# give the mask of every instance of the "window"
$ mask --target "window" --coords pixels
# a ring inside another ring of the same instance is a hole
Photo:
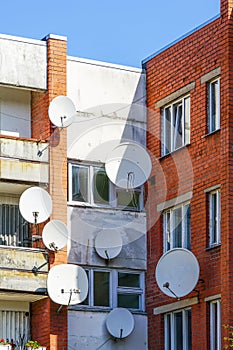
[[[209,198],[209,242],[210,246],[212,246],[220,243],[220,220],[221,216],[220,207],[220,189],[213,191],[208,194]]]
[[[208,132],[211,133],[220,128],[220,79],[218,78],[208,83]]]
[[[210,350],[221,350],[221,312],[220,308],[221,304],[220,300],[217,300],[210,302]]]
[[[29,223],[21,216],[18,205],[8,204],[0,204],[0,245],[17,246],[29,246],[31,243],[29,236],[30,236]]]
[[[97,165],[77,164],[69,163],[69,188],[68,199],[71,204],[87,205],[94,206],[119,208],[133,210],[140,210],[143,206],[143,192],[141,187],[131,190],[126,190],[115,186],[108,178],[104,168]]]
[[[165,350],[192,350],[192,344],[191,321],[191,309],[186,309],[179,311],[175,312],[166,314],[164,319],[165,335]]]
[[[163,156],[183,146],[187,145],[190,141],[190,97],[186,96],[175,102],[163,108],[162,119],[162,154]]]
[[[190,207],[189,203],[188,203],[166,210],[163,214],[163,220],[164,242],[164,252],[177,247],[181,247],[185,248],[190,249],[191,242],[190,233]]]
[[[104,308],[123,307],[128,308],[132,310],[144,310],[144,274],[140,273],[125,271],[93,269],[88,269],[87,272],[89,283],[89,290],[87,298],[84,302],[79,305],[95,308]]]

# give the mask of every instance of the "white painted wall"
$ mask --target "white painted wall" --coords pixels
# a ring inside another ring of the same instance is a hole
[[[5,35],[0,35],[0,84],[11,85],[18,87],[23,87],[33,89],[45,90],[47,83],[46,75],[47,73],[47,48],[46,43],[47,42]]]
[[[26,90],[12,88],[0,87],[0,133],[4,134],[23,137],[31,137],[31,92]]]
[[[106,64],[102,62],[78,59],[69,57],[67,63],[67,94],[75,104],[76,108],[79,112],[75,118],[73,123],[68,129],[68,157],[77,159],[104,162],[110,150],[119,143],[128,140],[132,140],[145,144],[146,113],[145,102],[145,76],[140,69]]]
[[[123,349],[128,350],[130,349],[135,350],[147,350],[147,317],[144,315],[134,315],[135,325],[133,332],[127,337],[121,340],[115,341],[108,332],[105,324],[107,312],[101,312],[73,311],[69,311],[68,316],[68,349],[89,350],[119,350]]]

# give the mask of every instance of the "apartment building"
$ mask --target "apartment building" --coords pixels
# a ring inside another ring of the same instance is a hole
[[[233,61],[232,32],[232,1],[221,0],[220,14],[214,18],[143,61],[147,79],[148,139],[148,148],[155,157],[152,173],[148,186],[148,259],[146,298],[148,317],[148,349],[173,350],[202,349],[219,350],[230,344],[224,337],[230,336],[225,325],[232,325],[232,257],[232,112],[232,65]],[[199,261],[200,273],[196,286],[186,295],[180,298],[170,297],[159,288],[155,276],[156,267],[163,254],[175,248],[189,249]]]
[[[51,34],[42,40],[34,40],[4,35],[0,35],[0,114],[1,146],[0,211],[1,228],[0,256],[0,338],[13,340],[17,350],[29,338],[36,340],[47,349],[122,349],[147,348],[147,317],[145,311],[146,231],[146,217],[144,207],[144,189],[142,185],[133,191],[125,190],[113,184],[106,175],[105,162],[110,150],[122,143],[133,142],[145,147],[146,139],[145,83],[145,74],[139,69],[88,60],[67,56],[67,38]],[[45,223],[34,225],[27,222],[19,212],[19,199],[24,190],[33,186],[38,186],[48,191],[52,199],[53,209],[49,220],[59,220],[66,224],[69,234],[67,246],[59,251],[48,250],[43,244],[42,235]],[[61,307],[49,298],[47,287],[48,273],[53,266],[66,263],[78,265],[85,269],[88,277],[88,296],[81,304]],[[50,102],[59,95],[68,96],[75,105],[76,112],[72,124],[66,128],[58,128],[49,121],[48,110]],[[106,320],[111,310],[119,307],[127,309],[133,315],[134,327],[130,335],[121,339],[114,339],[106,328]],[[99,255],[95,243],[97,235],[104,231],[121,236],[122,245],[117,256],[104,258]]]

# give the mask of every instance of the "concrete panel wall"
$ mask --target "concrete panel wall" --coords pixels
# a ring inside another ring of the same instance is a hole
[[[47,51],[46,42],[4,35],[0,35],[0,84],[10,85],[24,88],[46,90]]]
[[[134,212],[81,208],[76,208],[68,207],[68,220],[69,230],[71,233],[71,240],[68,255],[68,259],[70,263],[95,266],[104,266],[120,268],[128,268],[146,270],[146,230],[145,213],[134,213]],[[122,238],[123,246],[120,254],[106,265],[106,261],[97,254],[94,247],[94,242],[96,235],[104,228],[108,228],[113,229],[120,233]]]
[[[69,57],[67,63],[67,94],[75,104],[76,108],[78,112],[73,124],[68,129],[68,157],[77,159],[104,162],[109,151],[115,146],[121,142],[128,140],[132,140],[145,145],[146,114],[145,103],[145,76],[140,69],[134,69],[129,67],[110,65],[104,63],[87,60],[82,60]]]
[[[114,340],[108,332],[105,324],[108,313],[106,312],[90,312],[78,311],[80,312],[70,311],[68,316],[69,320],[68,328],[69,336],[69,349],[90,350],[90,349],[113,350],[122,350],[120,349],[134,350],[138,349],[143,350],[147,350],[147,317],[143,315],[134,315],[135,325],[133,332],[127,337],[121,340]]]

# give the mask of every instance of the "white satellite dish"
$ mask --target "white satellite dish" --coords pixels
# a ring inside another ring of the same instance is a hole
[[[106,326],[108,331],[114,338],[118,338],[121,339],[126,337],[130,335],[132,332],[134,328],[134,318],[132,314],[128,309],[122,308],[114,308],[108,315],[106,319]]]
[[[150,175],[152,167],[151,159],[145,148],[140,145],[135,143],[131,143],[127,142],[119,145],[112,150],[107,158],[105,163],[105,167],[107,175],[112,182],[119,187],[127,189],[132,189],[137,187],[141,185],[146,182]]]
[[[58,220],[52,220],[46,224],[43,229],[42,234],[42,239],[45,246],[50,250],[57,251],[65,247],[67,243],[68,235],[68,231],[67,227],[62,221]]]
[[[158,285],[162,292],[171,297],[179,298],[184,296],[190,293],[195,287],[197,283],[199,278],[199,274],[200,270],[198,261],[192,252],[186,249],[182,248],[175,248],[165,253],[160,259],[156,267],[156,280]]]
[[[66,96],[64,96],[60,95],[60,96],[55,97],[50,103],[48,111],[50,121],[56,126],[62,128],[67,127],[72,123],[76,110],[75,106],[71,99]]]
[[[114,258],[120,254],[122,247],[122,240],[121,235],[118,231],[111,229],[105,229],[98,233],[95,239],[95,248],[98,255],[104,259],[108,259],[109,260]]]
[[[47,220],[51,214],[52,210],[52,199],[47,191],[39,187],[30,187],[22,193],[19,202],[19,207],[21,214],[25,220],[31,223],[37,224],[43,222]]]
[[[47,283],[47,288],[49,296],[54,302],[63,305],[74,305],[80,303],[86,299],[88,291],[88,280],[87,275],[84,269],[78,265],[70,264],[61,264],[55,266],[51,268],[48,274]]]

